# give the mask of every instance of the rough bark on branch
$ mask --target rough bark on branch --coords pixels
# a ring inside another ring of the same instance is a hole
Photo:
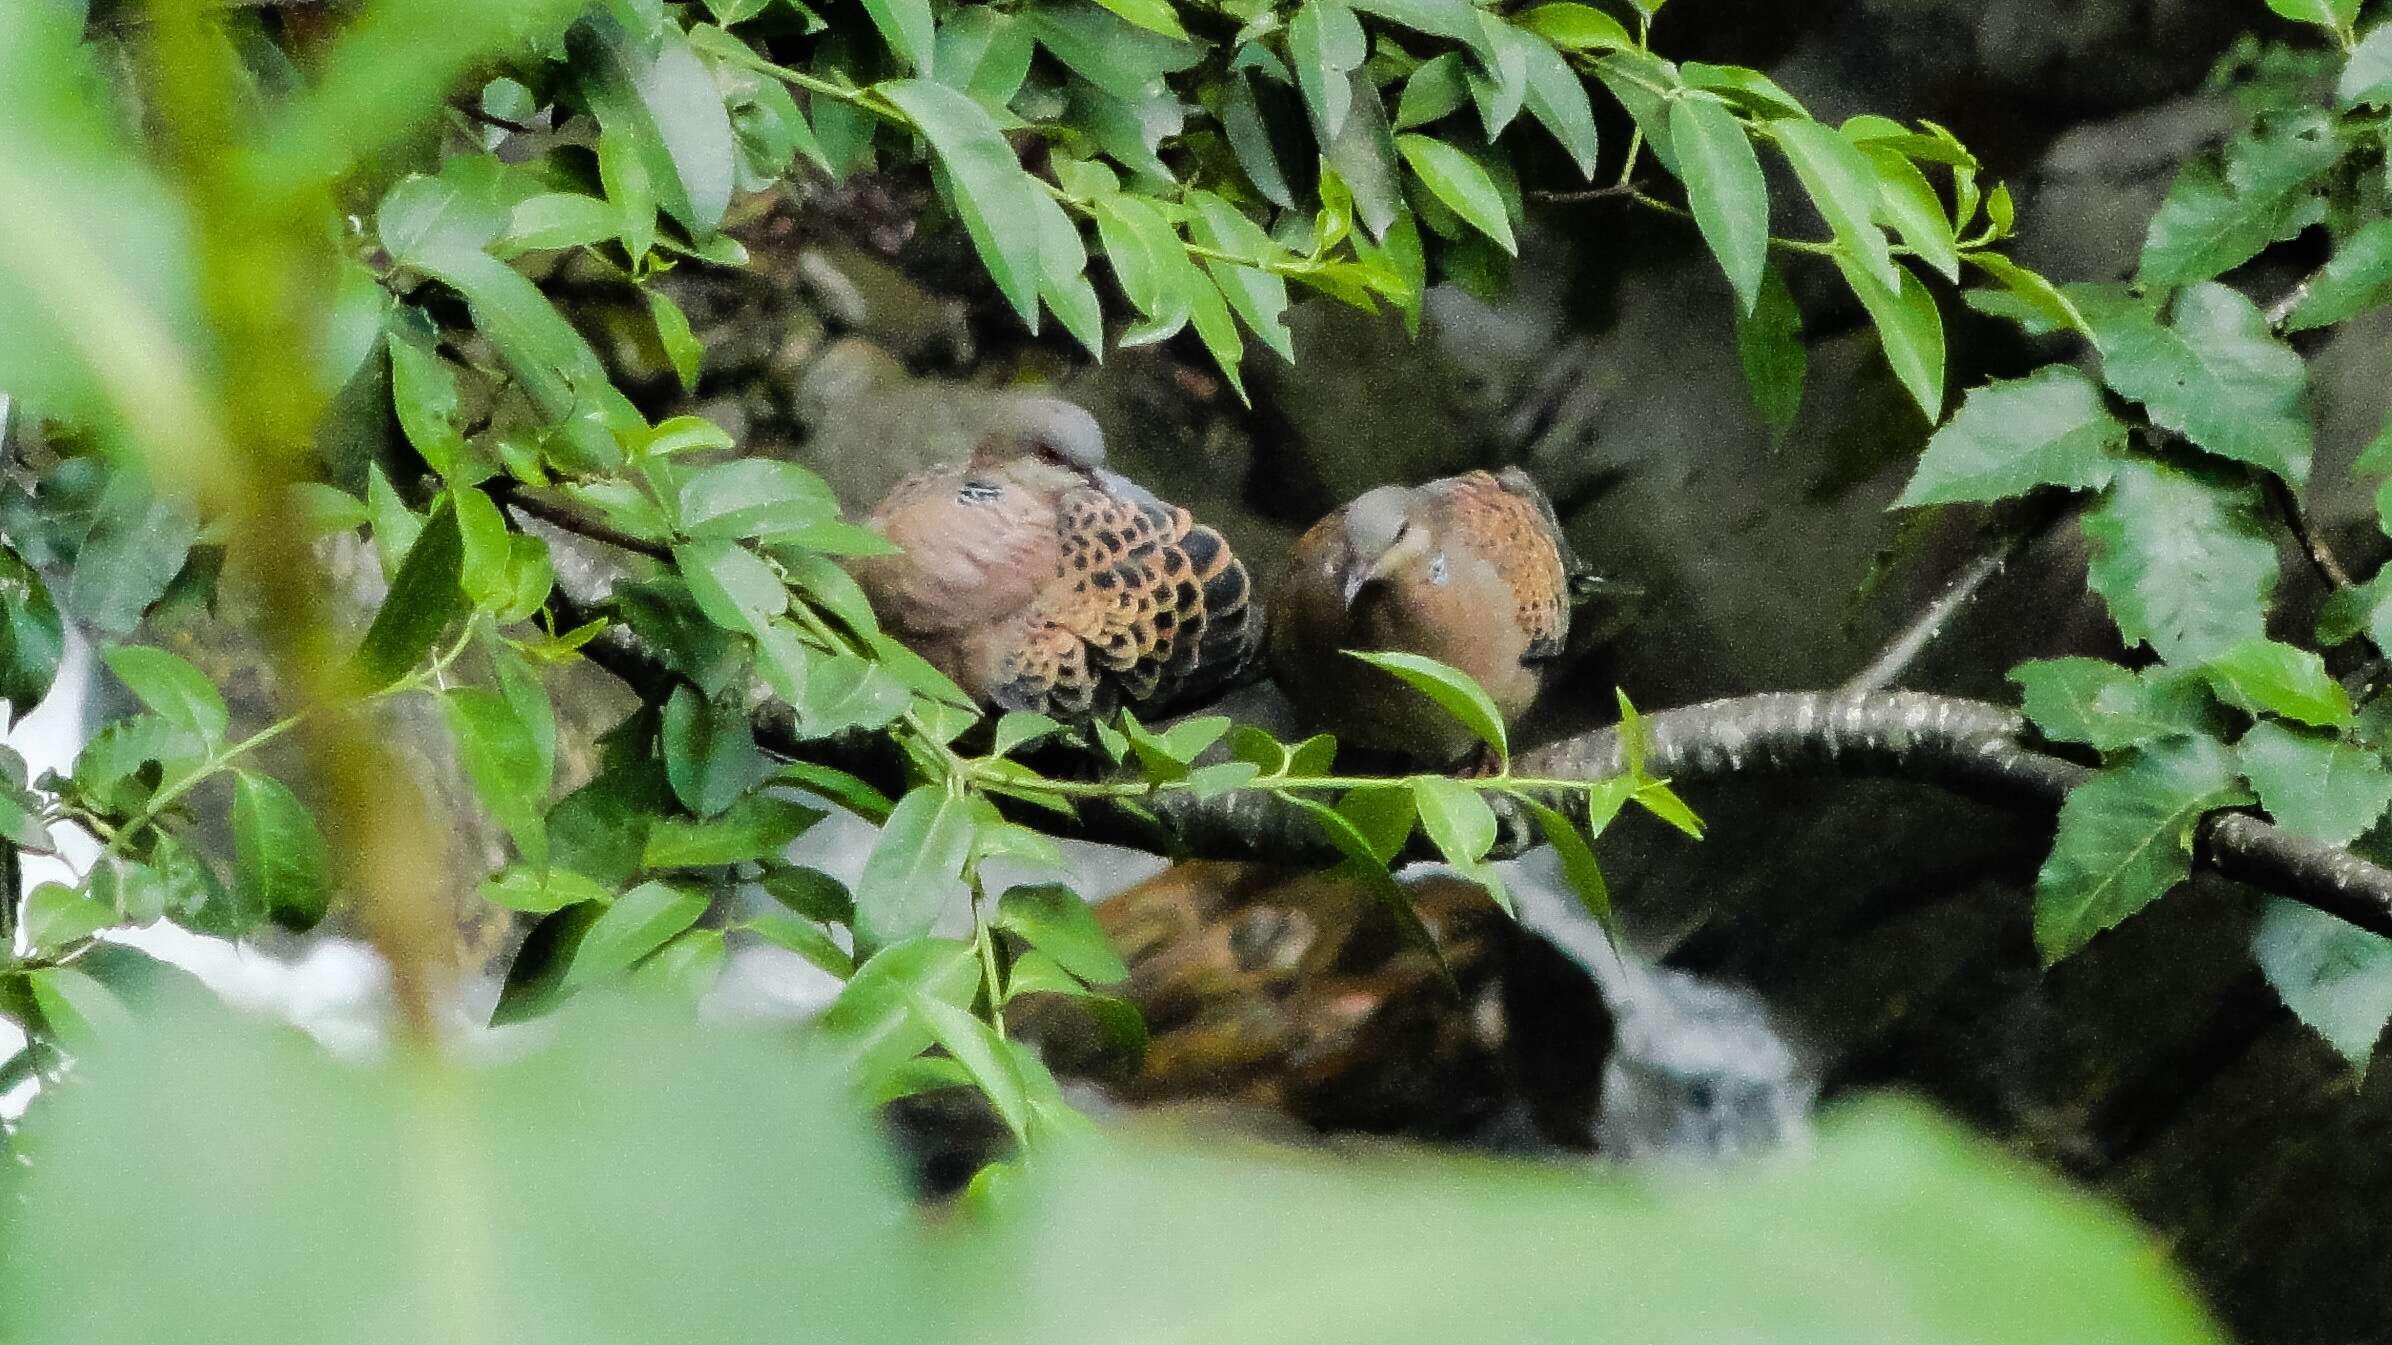
[[[2090,767],[2035,749],[2021,713],[1992,703],[1911,691],[1761,693],[1646,714],[1642,719],[1646,770],[1675,783],[1761,777],[1880,778],[1917,781],[2000,806],[2055,810],[2070,790],[2093,774]],[[1204,800],[1173,791],[1129,803],[1086,799],[1075,821],[1040,812],[1024,819],[1053,834],[1186,857],[1305,864],[1333,862],[1337,857],[1305,813],[1268,794],[1242,791]],[[2304,839],[2247,814],[2219,813],[2204,821],[2197,838],[2196,862],[2225,876],[2272,891],[2392,938],[2392,872],[2350,852]],[[901,764],[876,734],[807,741],[785,705],[769,701],[755,713],[758,742],[779,756],[840,767],[891,790],[902,786]],[[1513,768],[1525,777],[1597,780],[1625,770],[1626,746],[1617,727],[1588,732],[1517,756]],[[627,627],[611,624],[582,652],[644,696],[659,700],[669,693],[673,677]],[[562,565],[553,602],[560,625],[579,625],[603,599],[602,582]]]

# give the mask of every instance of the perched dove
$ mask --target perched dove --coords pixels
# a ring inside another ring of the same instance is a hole
[[[923,656],[984,705],[1083,720],[1126,704],[1149,716],[1203,698],[1246,669],[1262,637],[1247,571],[1217,532],[1104,466],[1102,431],[1085,410],[1057,399],[1028,398],[965,461],[917,473],[896,485],[867,520],[902,553],[857,559],[851,568],[890,633]]]
[[[1340,651],[1404,651],[1437,659],[1476,678],[1509,723],[1526,710],[1566,646],[1572,602],[1581,578],[1547,497],[1524,472],[1510,467],[1498,475],[1479,470],[1416,487],[1381,486],[1318,522],[1299,539],[1274,595],[1269,650],[1272,673],[1302,716],[1348,743],[1443,767],[1467,759],[1477,744],[1470,731],[1399,680]]]

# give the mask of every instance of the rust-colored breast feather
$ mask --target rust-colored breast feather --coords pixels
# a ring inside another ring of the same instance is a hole
[[[1529,639],[1526,661],[1539,661],[1559,656],[1566,641],[1570,613],[1569,572],[1572,562],[1551,506],[1536,485],[1516,469],[1508,469],[1500,476],[1475,470],[1432,486],[1445,517],[1442,535],[1463,540],[1493,566],[1513,595],[1518,623]]]
[[[901,550],[899,555],[860,558],[851,567],[884,621],[900,638],[925,646],[924,655],[944,667],[951,662],[935,646],[1013,618],[1035,599],[1061,562],[1052,504],[1035,492],[1023,490],[1000,478],[951,466],[917,474],[902,481],[873,512],[867,523]]]
[[[1194,523],[1185,510],[1156,501],[1131,500],[1090,485],[1068,492],[1056,510],[1055,534],[1059,557],[1056,571],[1030,607],[1020,642],[996,681],[992,699],[1003,708],[1032,709],[1069,718],[1100,714],[1126,703],[1153,714],[1201,696],[1237,674],[1251,659],[1261,629],[1252,610],[1250,577],[1217,531]]]

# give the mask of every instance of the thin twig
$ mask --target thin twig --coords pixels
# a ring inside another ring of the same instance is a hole
[[[1894,685],[1932,642],[1976,597],[1983,587],[2062,516],[2066,509],[2055,501],[2031,506],[2032,512],[2002,528],[1992,546],[1972,560],[1864,668],[1837,688],[1842,693],[1849,694],[1886,689]]]
[[[2333,551],[2312,528],[2298,499],[2290,485],[2272,472],[2258,471],[2257,475],[2268,498],[2285,523],[2312,567],[2329,588],[2338,590],[2351,587],[2354,581]]]
[[[671,552],[665,545],[634,536],[551,498],[530,492],[510,482],[493,480],[484,484],[483,489],[495,502],[582,538],[653,559],[670,560]]]

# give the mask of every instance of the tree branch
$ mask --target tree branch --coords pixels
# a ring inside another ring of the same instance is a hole
[[[1760,777],[1888,778],[1929,784],[1996,805],[2050,811],[2092,770],[2028,746],[2028,726],[2019,711],[1984,702],[1906,691],[1764,693],[1647,714],[1642,718],[1645,770],[1676,783]],[[1086,799],[1074,819],[1030,811],[1022,819],[1051,834],[1192,858],[1258,860],[1297,865],[1333,863],[1338,857],[1305,813],[1264,792],[1235,792],[1202,801],[1186,791],[1167,791],[1130,800]],[[2197,860],[2203,865],[2392,938],[2392,872],[2346,851],[2300,838],[2249,815],[2226,813],[2208,818],[2198,835]],[[759,745],[776,756],[837,767],[894,793],[904,786],[902,762],[876,734],[808,740],[788,707],[776,701],[759,706],[753,719]],[[1590,732],[1520,755],[1514,766],[1524,776],[1593,780],[1618,775],[1626,769],[1626,748],[1617,727]],[[660,701],[670,693],[675,677],[625,625],[609,624],[581,652],[645,697]],[[550,605],[559,627],[577,627],[597,617],[604,597],[562,571]]]

